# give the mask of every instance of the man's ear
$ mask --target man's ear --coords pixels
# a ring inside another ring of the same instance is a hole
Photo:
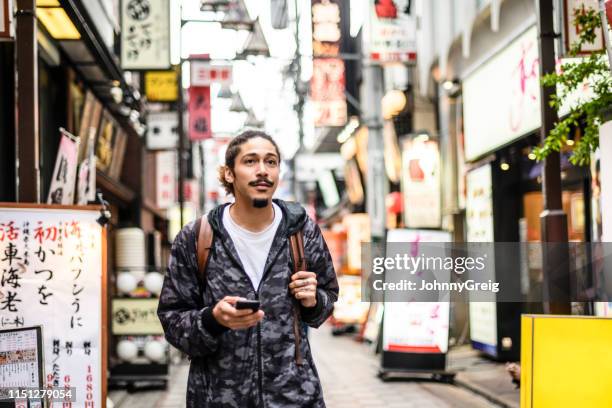
[[[225,166],[224,169],[224,175],[226,182],[231,183],[235,182],[234,181],[234,175],[231,169],[227,166]]]

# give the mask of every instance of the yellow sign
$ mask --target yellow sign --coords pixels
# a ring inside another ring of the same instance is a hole
[[[166,102],[172,102],[176,101],[178,96],[177,72],[173,70],[171,71],[151,71],[145,73],[145,90],[146,96],[149,101]]]
[[[163,334],[163,329],[157,315],[158,299],[133,299],[113,299],[112,304],[112,333],[115,335],[154,335]]]
[[[521,408],[612,407],[612,377],[609,372],[612,365],[612,354],[609,349],[612,342],[612,319],[582,316],[523,315],[521,325]]]

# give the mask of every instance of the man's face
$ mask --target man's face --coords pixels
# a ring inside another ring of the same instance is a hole
[[[274,145],[264,138],[256,137],[239,146],[240,150],[236,158],[233,171],[227,168],[225,170],[225,177],[228,182],[233,183],[234,190],[234,194],[237,200],[244,199],[254,203],[256,202],[269,201],[272,197],[278,185],[280,166],[280,161]]]

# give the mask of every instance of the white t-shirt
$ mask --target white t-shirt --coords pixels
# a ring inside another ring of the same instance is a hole
[[[241,262],[256,291],[262,278],[266,261],[275,235],[282,218],[282,210],[276,204],[272,203],[274,214],[274,220],[270,225],[260,232],[252,232],[243,228],[236,223],[232,218],[229,211],[230,205],[225,207],[223,217],[223,224],[234,244]]]

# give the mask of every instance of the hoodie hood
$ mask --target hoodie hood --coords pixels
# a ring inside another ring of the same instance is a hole
[[[286,236],[292,235],[303,228],[308,218],[305,210],[298,202],[290,202],[278,199],[271,200],[280,207],[283,213],[283,218],[279,228]],[[217,233],[223,233],[222,223],[222,219],[224,208],[231,203],[225,203],[214,208],[208,215],[208,220],[213,230]]]

